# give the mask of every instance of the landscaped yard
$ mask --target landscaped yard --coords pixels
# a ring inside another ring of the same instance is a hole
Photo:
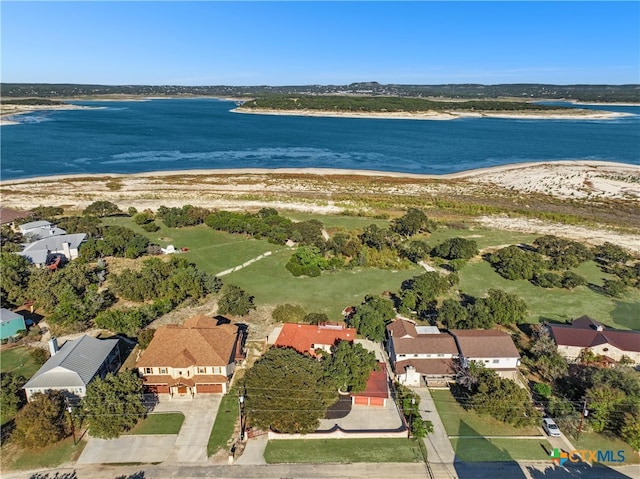
[[[73,438],[69,437],[62,441],[53,445],[44,448],[34,449],[19,449],[15,446],[11,444],[2,447],[2,458],[3,470],[26,470],[55,467],[67,462],[76,461],[87,443],[83,440],[79,441],[77,445],[74,445]]]
[[[420,462],[424,460],[418,444],[414,441],[409,439],[382,438],[374,439],[319,439],[297,440],[272,440],[268,442],[264,456],[267,463],[342,463],[365,462]]]
[[[580,439],[570,438],[572,443],[577,449],[609,451],[609,450],[614,451],[613,457],[617,459],[617,453],[620,449],[624,451],[624,464],[640,464],[640,456],[625,442],[618,438],[611,437],[604,434],[592,433],[583,433],[580,434]]]
[[[228,393],[222,397],[221,402],[219,406],[217,415],[210,435],[207,447],[207,455],[211,456],[221,449],[226,448],[232,436],[235,429],[236,423],[239,419],[239,413],[237,389],[234,388]]]
[[[166,434],[178,434],[184,420],[184,413],[157,413],[155,414],[150,414],[127,433],[130,435],[143,435]]]
[[[553,450],[549,443],[544,439],[498,439],[492,438],[488,439],[482,438],[451,438],[451,443],[456,455],[456,460],[467,462],[481,462],[504,461],[525,460],[529,461],[538,460],[549,460],[549,452]]]
[[[22,375],[27,379],[31,378],[40,367],[34,360],[31,354],[32,349],[24,346],[20,346],[9,349],[6,349],[0,352],[0,368],[2,373],[11,372]]]

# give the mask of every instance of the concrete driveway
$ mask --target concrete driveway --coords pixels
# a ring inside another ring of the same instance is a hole
[[[152,412],[181,412],[186,416],[178,435],[142,435],[122,436],[116,439],[107,440],[95,438],[89,438],[87,445],[78,460],[78,464],[136,463],[144,463],[169,461],[173,463],[204,463],[208,462],[207,451],[207,445],[211,430],[220,404],[221,396],[217,395],[202,395],[192,399],[170,399],[166,396],[162,397]]]

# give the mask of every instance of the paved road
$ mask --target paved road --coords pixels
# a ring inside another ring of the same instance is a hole
[[[207,478],[232,479],[354,479],[427,479],[427,475],[424,464],[384,464],[307,465],[281,465],[221,466],[203,465],[197,466],[175,465],[107,466],[85,466],[28,472],[2,474],[2,479],[177,479]],[[455,463],[456,471],[460,479],[624,479],[640,477],[640,466],[626,466],[614,469],[601,466],[592,467],[580,466],[560,468],[547,463],[510,463]]]

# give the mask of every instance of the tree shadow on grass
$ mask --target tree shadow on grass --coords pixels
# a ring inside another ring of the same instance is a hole
[[[620,301],[613,299],[614,308],[611,312],[611,317],[616,324],[630,329],[640,329],[640,313],[638,303]]]
[[[592,479],[628,479],[628,476],[617,471],[607,466],[597,463],[592,466],[586,463],[571,464],[561,467],[551,463],[547,466],[526,466],[526,470],[532,479]]]

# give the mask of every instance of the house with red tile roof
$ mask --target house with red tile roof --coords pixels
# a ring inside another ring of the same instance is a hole
[[[290,347],[303,354],[308,354],[315,357],[315,349],[321,349],[330,352],[332,346],[341,341],[348,341],[352,342],[356,336],[356,330],[353,328],[349,328],[337,323],[323,323],[316,325],[289,323],[284,323],[274,343],[274,346],[281,347]]]
[[[397,379],[401,384],[419,386],[423,378],[430,385],[440,384],[453,381],[455,373],[454,364],[459,353],[454,338],[450,335],[439,331],[437,327],[427,326],[419,326],[413,321],[399,317],[387,326],[386,341],[387,351]]]
[[[378,362],[378,371],[372,371],[367,381],[365,390],[359,393],[352,393],[351,396],[353,405],[378,406],[386,407],[389,396],[388,381],[388,375],[386,365],[382,362]]]
[[[193,397],[198,394],[211,393],[226,393],[229,381],[234,372],[236,364],[244,360],[244,345],[246,329],[239,326],[222,317],[213,318],[205,316],[195,316],[185,321],[183,325],[165,325],[158,328],[147,349],[143,351],[135,366],[142,377],[145,390],[152,393],[165,393],[175,396]]]
[[[595,354],[604,356],[615,361],[620,361],[624,355],[631,359],[636,365],[640,364],[640,331],[632,331],[619,330],[607,327],[603,324],[585,315],[572,321],[572,324],[552,324],[548,326],[551,336],[557,344],[559,354],[571,361],[577,360],[583,350],[587,349]]]

